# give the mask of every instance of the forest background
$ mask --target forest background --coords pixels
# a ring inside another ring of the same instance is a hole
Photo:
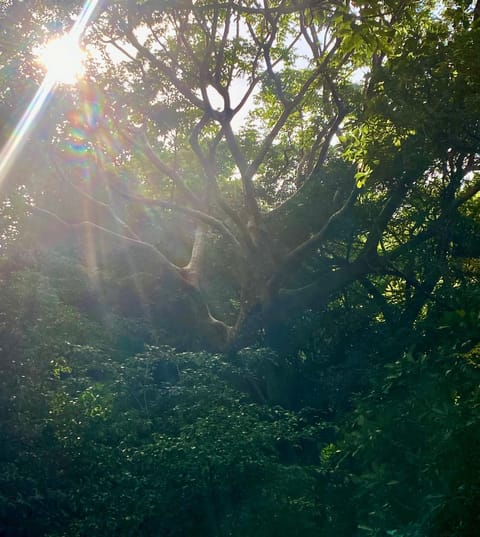
[[[19,130],[46,73],[38,57],[39,46],[70,31],[83,7],[79,1],[0,1],[0,147],[19,147],[11,161],[0,165],[0,536],[202,536],[477,537],[480,520],[480,240],[480,4],[462,1],[246,0],[115,0],[85,4],[93,9],[80,42],[88,52],[83,75],[73,84],[55,84],[31,125]]]

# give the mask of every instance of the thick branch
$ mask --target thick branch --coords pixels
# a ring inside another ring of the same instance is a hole
[[[253,175],[250,173],[247,162],[232,130],[230,120],[223,122],[223,128],[228,146],[236,164],[239,170],[242,181],[246,206],[249,216],[254,219],[255,222],[258,222],[260,217],[260,213],[254,190],[253,180]]]
[[[480,180],[479,180],[468,187],[456,197],[452,205],[452,209],[458,209],[462,205],[475,196],[480,190]]]
[[[213,187],[214,190],[217,190],[216,186],[215,167],[216,154],[215,153],[215,148],[218,143],[221,136],[223,136],[223,130],[220,128],[220,133],[216,138],[216,143],[210,149],[208,156],[205,154],[200,145],[199,138],[202,129],[207,126],[209,119],[208,115],[204,114],[198,123],[193,127],[189,140],[192,148],[200,162],[203,168],[210,187],[209,190]]]
[[[201,286],[200,275],[201,277],[201,267],[206,248],[207,240],[207,231],[204,225],[198,225],[195,231],[191,254],[189,262],[183,269],[190,283],[199,290]]]
[[[273,297],[271,301],[266,304],[267,309],[266,313],[272,322],[289,318],[293,315],[299,314],[309,308],[320,310],[327,304],[333,294],[339,291],[349,284],[370,273],[375,270],[365,259],[358,259],[352,263],[345,265],[327,273],[313,282],[300,288],[292,289],[280,289],[277,295]]]
[[[268,283],[268,291],[269,297],[273,295],[294,267],[299,265],[303,260],[312,250],[320,245],[333,223],[337,221],[351,208],[357,197],[358,190],[355,186],[351,191],[350,195],[342,206],[330,216],[326,222],[319,231],[315,233],[308,239],[300,244],[288,253],[282,264],[272,277]]]
[[[131,244],[135,244],[143,247],[153,252],[157,257],[162,267],[171,275],[184,291],[195,314],[195,318],[204,329],[205,335],[213,349],[225,349],[229,342],[232,328],[221,321],[212,316],[209,308],[195,282],[190,282],[189,277],[191,274],[187,267],[181,268],[169,261],[167,257],[155,246],[148,242],[121,234],[90,221],[68,222],[49,210],[32,205],[31,209],[36,212],[47,215],[63,225],[71,228],[88,227]]]

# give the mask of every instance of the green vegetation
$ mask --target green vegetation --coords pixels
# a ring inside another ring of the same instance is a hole
[[[58,84],[10,166],[0,168],[0,537],[185,537],[477,537],[480,524],[480,88],[480,6],[466,2],[421,2],[159,1],[121,0],[99,3],[81,39],[90,54],[83,76],[73,85]],[[0,146],[5,147],[45,74],[36,56],[39,46],[70,29],[82,3],[49,1],[0,2]]]

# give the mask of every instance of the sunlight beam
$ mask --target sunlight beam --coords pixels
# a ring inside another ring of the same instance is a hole
[[[39,115],[48,100],[51,96],[56,85],[56,80],[47,74],[43,81],[19,122],[17,124],[8,140],[0,152],[0,190],[7,175],[25,144],[28,136],[32,130]],[[101,0],[87,0],[83,7],[81,12],[68,35],[72,40],[79,41],[84,33],[85,29],[100,1]]]

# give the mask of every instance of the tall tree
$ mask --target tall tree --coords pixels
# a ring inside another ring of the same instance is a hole
[[[413,323],[444,275],[444,265],[456,254],[466,228],[473,232],[476,225],[463,208],[480,191],[479,170],[480,111],[478,55],[479,31],[474,6],[447,2],[442,7],[424,2],[324,2],[248,1],[239,3],[204,0],[196,2],[119,1],[102,4],[84,38],[92,54],[87,74],[76,92],[59,91],[62,114],[49,146],[49,171],[64,186],[49,197],[43,188],[35,197],[36,213],[48,214],[64,224],[105,234],[152,253],[158,266],[158,278],[176,288],[188,323],[195,319],[197,332],[207,346],[220,350],[240,344],[260,330],[275,333],[284,321],[309,310],[321,310],[336,294],[354,282],[361,282],[379,305],[387,322]],[[43,3],[39,24],[70,17],[77,3]],[[71,206],[71,189],[84,211],[67,219],[58,208],[59,197]],[[478,256],[472,243],[463,257]]]

